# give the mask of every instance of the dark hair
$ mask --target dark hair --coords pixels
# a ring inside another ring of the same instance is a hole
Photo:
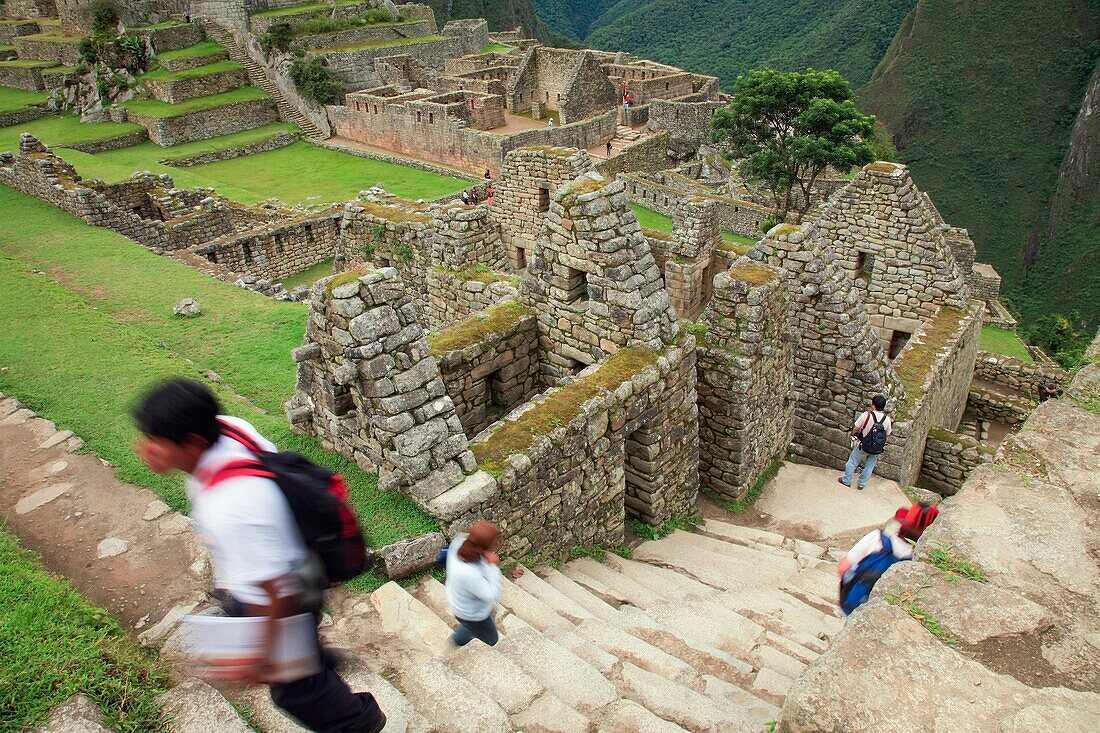
[[[147,436],[164,438],[178,445],[184,444],[191,435],[197,435],[212,444],[217,440],[221,431],[217,419],[220,409],[217,399],[205,385],[188,379],[174,378],[153,387],[134,409],[133,416],[139,430]]]
[[[887,403],[887,398],[882,395],[877,395],[873,397],[872,402],[876,409],[880,411],[885,410]]]

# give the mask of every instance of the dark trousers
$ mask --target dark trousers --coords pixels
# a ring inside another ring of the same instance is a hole
[[[319,733],[367,733],[379,729],[384,717],[372,694],[368,692],[352,693],[349,687],[334,670],[335,660],[323,649],[319,635],[317,641],[321,656],[322,668],[317,674],[289,683],[270,684],[270,694],[273,702],[280,708],[298,720],[303,726]],[[233,616],[247,615],[242,604],[232,598],[223,599],[222,605],[228,615]],[[315,612],[315,617],[319,618],[319,613]]]
[[[459,628],[453,632],[451,639],[456,646],[465,646],[475,637],[489,646],[494,646],[498,640],[498,633],[492,615],[480,621],[470,621],[456,617],[460,624]]]

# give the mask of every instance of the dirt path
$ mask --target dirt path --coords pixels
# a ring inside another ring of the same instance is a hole
[[[0,395],[0,516],[25,546],[40,553],[46,568],[69,579],[81,593],[136,631],[147,630],[175,609],[177,613],[206,597],[201,577],[205,564],[192,555],[195,543],[188,519],[156,501],[155,493],[122,482],[94,454],[76,454],[83,441],[21,406],[16,400]]]

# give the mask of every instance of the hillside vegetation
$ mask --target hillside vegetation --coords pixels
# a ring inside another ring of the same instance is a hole
[[[512,30],[521,25],[530,36],[538,39],[546,44],[570,46],[574,45],[571,41],[552,31],[540,18],[530,0],[424,0],[434,11],[437,23],[441,27],[450,20],[477,18],[484,18],[488,23],[490,31]]]
[[[871,80],[860,92],[863,108],[878,115],[893,134],[901,159],[909,164],[919,186],[929,192],[949,223],[970,229],[981,259],[995,266],[1003,278],[1003,291],[1029,324],[1051,313],[1081,312],[1080,323],[1094,329],[1100,316],[1100,252],[1095,229],[1100,220],[1096,183],[1100,170],[1095,114],[1083,117],[1073,151],[1069,149],[1071,132],[1099,54],[1100,6],[1093,0],[973,0],[964,4],[953,0],[920,0],[904,23]],[[1063,163],[1067,171],[1058,185]]]
[[[706,3],[686,3],[670,0],[535,0],[535,6],[551,29],[594,48],[625,51],[695,71],[719,76],[725,89],[730,89],[737,75],[756,68],[771,67],[783,70],[801,70],[807,67],[837,69],[856,86],[867,81],[915,0],[881,0],[871,3],[860,0],[716,0]]]

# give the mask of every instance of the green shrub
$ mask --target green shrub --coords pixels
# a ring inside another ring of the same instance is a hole
[[[89,38],[85,38],[80,41],[77,48],[82,63],[86,65],[94,65],[98,59],[99,53],[99,49],[95,43]]]
[[[260,35],[258,41],[266,57],[270,57],[275,50],[282,51],[289,51],[294,36],[290,25],[286,23],[279,23],[271,26],[267,31]]]
[[[93,0],[87,7],[86,12],[91,21],[93,33],[101,33],[112,31],[120,20],[118,4],[113,0]]]
[[[306,98],[322,104],[331,104],[337,101],[340,95],[342,86],[339,77],[330,69],[325,66],[322,59],[312,58],[307,60],[295,59],[290,70],[290,77],[301,94]]]
[[[765,234],[769,231],[779,223],[777,219],[773,218],[768,218],[763,221],[761,225],[762,232]]]

